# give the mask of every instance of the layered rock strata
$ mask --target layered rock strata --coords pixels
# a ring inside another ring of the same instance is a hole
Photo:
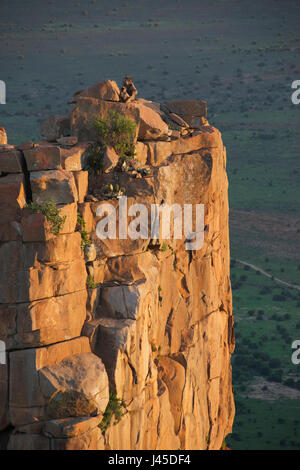
[[[74,105],[68,116],[53,117],[42,124],[43,141],[36,144],[29,142],[17,147],[3,143],[0,147],[0,209],[1,213],[0,244],[1,275],[0,282],[0,339],[6,348],[5,360],[0,366],[0,445],[9,449],[137,449],[220,449],[226,436],[231,430],[234,414],[230,358],[234,348],[232,305],[229,266],[228,207],[226,165],[226,151],[219,131],[207,123],[205,103],[194,101],[159,104],[140,99],[127,103],[118,102],[118,85],[108,80],[74,95]],[[98,208],[104,201],[119,210],[120,197],[104,195],[103,188],[108,185],[124,187],[128,207],[141,202],[150,214],[152,205],[162,209],[165,205],[204,204],[203,243],[198,249],[186,250],[186,240],[173,237],[154,239],[149,229],[142,238],[101,239],[97,236]],[[110,108],[133,119],[137,125],[135,158],[123,172],[118,167],[114,149],[107,149],[105,170],[99,175],[89,175],[86,169],[86,158],[94,138],[89,125],[95,114],[101,118]],[[26,207],[31,202],[41,205],[49,200],[53,200],[65,221],[56,235],[47,217]],[[103,427],[103,415],[112,395],[118,398],[121,415]],[[85,220],[85,229],[92,243],[83,251],[77,213]]]

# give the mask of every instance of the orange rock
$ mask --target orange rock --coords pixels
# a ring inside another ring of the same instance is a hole
[[[182,101],[169,101],[164,103],[164,105],[170,112],[172,118],[172,112],[178,115],[192,127],[193,127],[193,118],[206,117],[207,113],[207,107],[205,101],[197,100],[186,100]],[[195,122],[194,121],[194,128],[199,126],[195,126]]]
[[[73,173],[77,190],[78,197],[78,201],[79,203],[83,203],[87,194],[88,188],[88,172],[86,171],[74,171]]]
[[[104,440],[99,427],[96,427],[78,436],[66,438],[56,438],[51,440],[52,444],[51,449],[56,450],[73,450],[71,451],[80,450],[105,450]]]
[[[125,103],[109,101],[99,100],[95,98],[84,97],[80,98],[70,113],[72,135],[77,135],[80,141],[95,141],[97,138],[97,133],[89,126],[94,122],[95,116],[99,117],[100,119],[104,119],[109,111],[113,110],[131,119],[137,124],[136,137],[137,139],[140,120],[140,114],[138,109],[131,106],[133,103]]]
[[[60,169],[61,165],[60,148],[57,146],[51,145],[47,144],[49,145],[35,146],[31,149],[27,149],[23,151],[27,166],[28,171],[32,171],[51,170]]]
[[[22,173],[23,169],[23,160],[21,152],[17,150],[13,149],[9,149],[5,150],[6,149],[0,148],[0,172],[11,173]]]
[[[172,147],[171,142],[158,141],[155,141],[151,142],[147,142],[145,143],[148,149],[148,156],[147,163],[151,165],[155,166],[159,165],[170,156],[172,155]]]
[[[107,173],[112,169],[115,168],[118,163],[120,157],[119,156],[116,152],[113,147],[109,146],[107,146],[104,152],[103,157],[102,163],[104,172]]]
[[[77,416],[88,416],[103,415],[109,400],[109,391],[107,374],[101,359],[91,352],[84,352],[86,353],[77,354],[64,358],[61,362],[44,367],[39,370],[39,382],[41,391],[45,399],[47,406],[47,414],[49,418],[55,419],[72,417]]]
[[[50,170],[48,171],[38,171],[30,173],[30,181],[33,201],[41,205],[45,202],[47,202],[52,199],[55,204],[65,204],[75,202],[78,200],[78,195],[73,174],[71,172],[64,170]]]
[[[85,90],[76,95],[75,95],[74,99],[77,100],[83,97],[95,98],[99,100],[105,100],[119,102],[119,97],[120,91],[118,86],[116,82],[111,80],[107,80],[105,81],[101,81],[91,86]]]
[[[26,205],[25,186],[25,182],[23,174],[12,174],[2,177],[0,180],[0,211],[1,215],[0,236],[0,241],[17,240],[21,238],[22,236],[21,228],[19,223],[21,219],[22,209]]]
[[[46,241],[55,237],[51,223],[49,222],[44,214],[32,212],[30,209],[24,209],[22,213],[21,224],[21,233],[24,242],[31,242]],[[59,211],[60,217],[65,218],[65,221],[60,229],[59,233],[60,235],[74,232],[77,222],[77,204],[75,203],[61,205],[57,204]]]
[[[13,272],[2,271],[0,278],[0,288],[1,286],[0,302],[6,303],[25,302],[41,299],[58,295],[62,295],[77,291],[84,290],[86,286],[86,273],[84,260],[79,259],[69,263],[65,263],[48,266],[44,265],[37,268],[24,269]]]
[[[48,346],[40,348],[15,351],[9,353],[10,361],[10,389],[9,402],[12,424],[18,426],[34,422],[35,418],[42,419],[45,417],[45,408],[46,402],[40,387],[38,374],[40,369],[44,367],[60,363],[65,357],[86,352],[90,352],[90,348],[88,338],[82,337],[67,341],[61,342]],[[22,387],[18,386],[22,382]]]
[[[152,140],[156,134],[158,140],[161,135],[167,134],[168,130],[168,126],[162,119],[160,115],[152,106],[148,106],[147,101],[143,100],[136,99],[128,104],[129,107],[134,108],[139,110],[140,116],[140,124],[138,136],[138,140],[143,140],[148,139]]]
[[[46,118],[42,121],[40,129],[41,136],[45,137],[46,141],[55,141],[62,136],[69,134],[70,130],[70,121],[68,116],[54,116]]]
[[[86,291],[79,291],[73,293],[32,302],[28,303],[5,305],[0,305],[0,313],[1,325],[0,329],[1,337],[5,342],[7,350],[14,349],[19,349],[31,347],[39,347],[80,336],[81,330],[86,317],[86,309],[87,295]]]
[[[94,228],[94,217],[90,207],[90,202],[85,202],[78,204],[78,211],[81,216],[84,220],[86,225],[86,230],[89,234]]]
[[[87,153],[90,143],[86,142],[82,142],[70,148],[61,148],[60,151],[62,168],[69,171],[79,171],[84,170]]]

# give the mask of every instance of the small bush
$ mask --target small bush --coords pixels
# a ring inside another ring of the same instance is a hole
[[[114,415],[115,420],[113,424],[117,424],[120,420],[121,418],[124,414],[124,410],[126,406],[123,400],[122,400],[118,398],[117,397],[115,393],[110,393],[109,401],[105,411],[101,422],[99,426],[102,432],[105,432],[111,423],[111,421]]]
[[[44,214],[51,225],[51,230],[53,234],[57,235],[61,229],[66,219],[66,216],[60,217],[60,209],[58,209],[53,199],[49,199],[51,200],[45,202],[41,205],[33,202],[25,206],[33,212],[40,213]]]
[[[136,123],[131,119],[111,109],[105,116],[103,120],[96,116],[92,126],[96,133],[97,139],[97,143],[105,147],[109,145],[113,147],[118,155],[123,159],[134,157],[135,153],[134,139],[136,131]]]
[[[86,168],[90,173],[101,174],[103,167],[103,157],[105,149],[104,145],[95,144],[90,147],[90,148],[88,152],[86,163]]]

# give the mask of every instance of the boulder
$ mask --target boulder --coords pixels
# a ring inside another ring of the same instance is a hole
[[[148,252],[140,253],[135,255],[119,256],[114,257],[107,260],[104,270],[104,282],[121,282],[127,284],[132,284],[135,282],[143,280],[152,270],[157,269],[158,265],[157,258],[152,253]]]
[[[199,122],[198,120],[193,123],[193,119],[196,118],[206,117],[207,113],[207,106],[205,101],[197,100],[186,100],[182,101],[169,101],[164,103],[164,107],[169,111],[169,113],[174,113],[178,115],[189,125],[192,127],[199,127],[194,124]],[[171,114],[171,118],[174,119],[174,116]]]
[[[104,413],[109,399],[108,377],[101,359],[92,353],[87,352],[73,355],[64,359],[59,363],[43,368],[39,372],[39,380],[42,393],[47,403],[47,412],[49,417],[54,418],[65,418],[75,416],[81,416],[100,415]]]
[[[36,171],[51,170],[60,169],[61,167],[60,148],[57,146],[47,144],[49,145],[42,145],[40,146],[36,145],[32,148],[23,150],[24,155],[27,165],[28,171]]]
[[[64,170],[51,170],[49,171],[38,171],[30,173],[30,179],[33,202],[34,202],[40,205],[52,199],[55,204],[65,204],[75,202],[78,200],[78,195],[73,174],[71,172]]]
[[[21,152],[13,148],[7,148],[7,150],[4,146],[4,148],[0,148],[0,174],[1,172],[10,173],[22,173],[23,169],[23,157]]]
[[[70,121],[68,116],[52,116],[43,120],[41,124],[40,130],[40,134],[48,141],[55,141],[62,136],[66,136],[70,135]]]
[[[116,152],[113,147],[109,146],[108,145],[105,149],[103,156],[102,164],[102,168],[105,173],[107,173],[114,168],[115,168],[118,163],[120,157],[119,156]]]
[[[160,115],[152,106],[148,105],[147,101],[143,100],[136,99],[135,101],[131,102],[128,106],[139,110],[140,116],[140,124],[138,136],[138,140],[147,140],[158,139],[162,137],[163,135],[167,135],[168,131],[168,126],[162,119]]]
[[[28,171],[39,171],[60,169],[64,169],[70,171],[78,171],[82,170],[85,164],[86,152],[89,146],[89,143],[81,143],[67,148],[63,148],[58,145],[51,144],[48,142],[41,142],[29,148],[25,148],[23,149]],[[74,140],[78,140],[76,136]],[[1,159],[1,152],[0,157]]]
[[[105,81],[101,81],[80,92],[72,98],[76,101],[81,98],[84,97],[94,98],[100,100],[104,100],[118,102],[119,98],[120,91],[118,86],[116,82],[111,80],[107,80]]]
[[[94,122],[95,116],[103,120],[106,116],[109,110],[113,110],[120,114],[125,115],[137,124],[136,138],[137,138],[140,119],[139,111],[137,108],[131,107],[132,103],[127,104],[125,103],[100,100],[93,98],[84,97],[79,100],[71,111],[70,115],[71,123],[71,129],[72,135],[77,135],[80,141],[93,141],[97,140],[97,132],[90,126]]]
[[[87,155],[88,147],[89,149],[90,143],[88,142],[81,142],[69,148],[60,148],[61,160],[62,168],[69,171],[80,171],[84,169]]]
[[[46,408],[47,402],[41,390],[39,378],[39,370],[45,367],[60,363],[64,359],[69,356],[86,352],[90,352],[90,348],[88,338],[84,337],[80,337],[72,340],[61,342],[47,346],[33,349],[28,349],[13,351],[9,353],[10,367],[10,378],[9,401],[11,421],[14,426],[19,426],[35,422],[38,419],[43,420],[46,416]]]
[[[143,313],[143,309],[145,304],[145,300],[150,293],[153,292],[153,287],[155,284],[155,272],[157,276],[157,269],[149,267],[149,271],[148,275],[151,274],[151,281],[146,282],[145,278],[138,281],[130,285],[123,285],[108,287],[103,287],[101,293],[101,298],[100,309],[103,315],[110,318],[127,319],[137,320]]]

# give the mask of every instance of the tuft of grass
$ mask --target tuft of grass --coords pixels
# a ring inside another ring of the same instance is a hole
[[[51,223],[51,230],[53,234],[57,235],[60,231],[66,219],[66,216],[60,217],[60,209],[58,209],[53,199],[49,199],[51,200],[45,202],[41,205],[34,202],[29,203],[24,207],[26,207],[33,212],[37,213],[41,213],[46,216],[47,220]]]
[[[121,418],[124,414],[124,409],[126,409],[126,405],[123,400],[119,399],[116,394],[117,393],[110,393],[109,401],[105,411],[103,415],[103,418],[99,426],[102,432],[105,432],[108,427],[110,426],[112,418],[114,417],[114,421],[113,424],[117,424],[120,420]]]

